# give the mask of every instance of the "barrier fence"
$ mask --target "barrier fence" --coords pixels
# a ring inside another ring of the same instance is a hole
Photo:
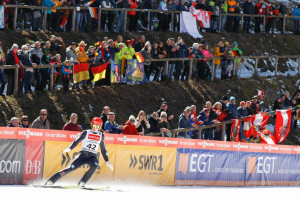
[[[105,141],[110,161],[114,167],[114,172],[110,170],[104,163],[103,157],[99,156],[99,166],[89,182],[91,184],[101,184],[105,182],[130,183],[139,183],[155,185],[193,185],[216,186],[243,186],[300,185],[299,167],[300,147],[296,146],[259,144],[187,139],[151,137],[109,134],[105,134]],[[70,165],[77,155],[80,149],[80,145],[71,151],[62,155],[62,151],[80,135],[76,132],[53,130],[0,127],[0,134],[0,184],[43,184],[56,172]],[[57,184],[63,182],[76,183],[86,171],[87,166],[83,166],[64,177]]]
[[[97,32],[101,32],[101,11],[116,11],[120,12],[124,11],[123,32],[127,32],[127,23],[128,15],[127,11],[147,12],[147,20],[148,24],[147,28],[148,32],[151,29],[150,24],[151,17],[151,13],[162,13],[171,15],[171,31],[174,31],[174,18],[175,14],[180,14],[182,11],[166,11],[154,9],[145,9],[113,8],[97,8],[98,19]],[[268,18],[277,18],[282,19],[282,33],[287,33],[285,32],[287,19],[292,19],[299,18],[299,16],[269,15],[244,14],[235,14],[231,13],[221,14],[220,12],[219,17],[218,26],[220,33],[221,31],[222,16],[232,16],[241,17],[241,25],[240,29],[243,30],[244,17],[248,17],[263,18],[263,24],[262,22],[263,29],[263,33],[267,32],[266,31],[266,22]],[[23,9],[48,10],[72,10],[72,31],[76,30],[75,29],[75,21],[76,17],[77,7],[48,7],[38,6],[16,5],[11,5],[7,4],[5,7],[15,8],[14,13],[13,30],[16,30],[17,28],[18,9]],[[44,30],[46,30],[47,24],[47,12],[43,12],[42,15],[43,15],[42,28]],[[87,10],[90,8],[81,5],[80,10]],[[214,15],[212,12],[212,16]]]
[[[254,64],[254,73],[258,72],[257,71],[259,60],[266,59],[275,59],[274,73],[276,77],[278,74],[278,64],[279,59],[298,59],[298,76],[300,73],[300,57],[299,55],[295,55],[293,56],[243,56],[231,58],[225,58],[227,59],[231,59],[234,61],[233,64],[233,76],[237,76],[236,66],[236,62],[234,62],[238,59],[254,59],[255,63]],[[206,60],[210,60],[212,68],[212,70],[211,74],[213,75],[215,70],[215,64],[214,64],[216,59],[225,59],[221,57],[212,57],[208,58],[173,58],[155,59],[145,60],[145,62],[159,62],[164,61],[165,63],[164,69],[165,75],[168,75],[168,63],[171,61],[190,61],[189,66],[189,73],[188,77],[191,78],[194,71],[194,64],[197,60],[206,59]],[[18,73],[19,65],[3,65],[5,66],[0,66],[0,69],[15,69],[15,73],[14,80],[15,81],[14,88],[14,95],[17,95],[18,91]],[[45,65],[41,66],[37,66],[36,68],[50,68],[50,90],[52,93],[53,89],[53,72],[54,68],[59,67],[61,67],[61,65]],[[211,76],[211,81],[213,81],[215,76]],[[25,66],[23,67],[27,68],[31,68],[27,66]]]

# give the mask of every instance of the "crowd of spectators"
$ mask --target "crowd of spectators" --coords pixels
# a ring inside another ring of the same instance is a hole
[[[146,42],[145,36],[141,35],[138,41],[133,43],[134,40],[128,40],[124,41],[122,35],[119,35],[115,41],[106,37],[101,41],[89,45],[83,41],[78,43],[72,42],[67,48],[62,38],[51,35],[48,41],[37,41],[31,44],[27,43],[20,47],[14,43],[11,48],[5,51],[0,41],[0,56],[1,54],[0,66],[5,65],[19,65],[18,82],[18,89],[19,93],[30,93],[50,90],[50,74],[51,72],[49,68],[37,68],[37,66],[43,67],[45,65],[60,66],[62,67],[55,67],[53,73],[53,85],[55,86],[62,83],[64,91],[68,91],[70,88],[77,89],[87,88],[92,86],[96,86],[110,85],[110,61],[112,61],[135,58],[135,53],[140,52],[144,59],[149,61],[144,62],[144,70],[147,80],[152,81],[181,80],[187,80],[190,73],[190,60],[182,61],[170,61],[168,64],[168,71],[165,72],[167,61],[151,61],[151,59],[176,58],[198,58],[197,62],[193,62],[193,70],[190,74],[198,80],[211,80],[212,66],[207,58],[212,57],[221,57],[222,59],[213,60],[217,69],[221,69],[222,73],[221,79],[228,78],[233,65],[233,57],[242,55],[243,51],[238,46],[237,42],[230,43],[221,41],[217,42],[213,48],[203,40],[188,46],[182,37],[174,38],[170,38],[165,41]],[[105,79],[97,81],[94,85],[92,85],[91,81],[93,77],[80,83],[73,84],[73,66],[78,63],[90,63],[90,68],[108,62],[108,66]],[[15,76],[14,69],[0,69],[0,95],[5,96],[5,86],[7,82],[6,95],[12,95],[14,91]],[[239,69],[240,59],[235,59],[237,71]],[[66,57],[62,57],[65,53]],[[216,79],[216,72],[214,75]]]
[[[270,32],[274,33],[276,27],[282,33],[283,19],[275,16],[287,16],[289,15],[300,16],[299,5],[292,10],[287,2],[279,3],[267,3],[267,1],[257,0],[257,2],[252,2],[252,0],[239,1],[235,0],[162,0],[158,1],[146,0],[70,0],[1,0],[2,5],[11,4],[17,4],[33,6],[42,6],[51,8],[60,7],[66,8],[59,10],[53,9],[45,10],[31,9],[27,8],[21,9],[22,15],[22,29],[37,31],[40,30],[44,11],[47,12],[47,29],[54,31],[70,31],[72,27],[72,13],[68,6],[76,7],[75,24],[75,31],[83,32],[96,31],[98,20],[90,16],[88,9],[83,9],[84,7],[119,8],[123,8],[156,9],[164,11],[188,11],[191,6],[195,6],[196,9],[200,9],[212,12],[211,23],[211,27],[205,30],[209,32],[218,32],[219,27],[220,14],[247,14],[266,15],[267,17],[265,22],[266,32]],[[101,11],[101,29],[110,32],[116,31],[117,32],[123,31],[123,27],[125,11]],[[152,30],[171,31],[172,13],[163,13],[150,12],[150,26]],[[128,11],[128,31],[134,31],[138,30],[142,31],[147,30],[148,24],[148,14],[144,12]],[[230,32],[238,32],[241,19],[241,16],[222,16],[220,30]],[[252,19],[254,24],[254,32],[262,32],[261,26],[263,23],[263,17],[253,17],[245,16],[243,27],[245,32],[250,33],[250,27]],[[13,29],[14,8],[7,8],[5,12],[6,29]],[[180,23],[179,13],[175,13],[173,20],[173,26],[175,31],[179,31]],[[294,18],[294,32],[299,35],[299,18]]]
[[[144,110],[140,110],[136,116],[130,115],[127,121],[123,124],[118,124],[116,118],[116,113],[112,112],[109,106],[104,106],[100,116],[103,122],[102,127],[103,132],[112,134],[135,135],[150,135],[154,133],[164,137],[173,137],[173,136],[170,130],[176,128],[188,129],[219,123],[227,120],[243,118],[263,112],[270,111],[264,107],[264,95],[260,90],[257,95],[253,96],[252,100],[248,101],[240,101],[239,104],[234,96],[229,97],[225,95],[218,101],[212,104],[212,102],[208,101],[198,111],[196,105],[186,106],[178,118],[178,122],[174,121],[174,116],[170,111],[167,102],[163,102],[158,110],[147,115]],[[292,121],[291,128],[295,129],[300,115],[296,113],[300,108],[300,89],[291,97],[288,91],[286,92],[275,100],[273,109],[292,109]],[[30,124],[28,116],[22,116],[20,120],[16,117],[13,117],[9,122],[8,127],[18,127],[44,129],[50,129],[50,124],[48,118],[48,113],[46,109],[42,109],[39,116]],[[183,132],[177,132],[174,136],[178,138],[195,139],[199,138],[209,140],[222,140],[222,125],[213,128],[203,129],[200,136],[198,134],[198,130],[187,131]],[[70,121],[63,126],[63,130],[74,131],[81,132],[84,128],[77,123],[78,117],[76,113],[72,113],[70,116]],[[226,124],[226,134],[225,139],[230,140],[230,136],[231,124]],[[242,127],[240,133],[242,136]],[[243,126],[243,121],[241,126]]]

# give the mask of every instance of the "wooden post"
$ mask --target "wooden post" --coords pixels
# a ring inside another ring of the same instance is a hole
[[[257,72],[258,62],[259,62],[259,58],[255,58],[255,64],[254,71]]]
[[[266,33],[266,16],[264,14],[263,19],[263,33]]]
[[[233,59],[233,72],[232,76],[235,76],[236,74],[236,59]]]
[[[168,69],[169,61],[167,59],[165,69],[165,75],[168,79],[169,78],[168,75]]]
[[[219,17],[219,21],[218,32],[221,33],[221,29],[222,19],[223,14],[220,14]]]
[[[298,75],[300,75],[300,56],[298,59]]]
[[[15,65],[15,69],[14,76],[15,74],[14,81],[14,89],[13,94],[15,97],[18,93],[18,73],[19,65]]]
[[[53,92],[53,84],[54,76],[53,71],[54,73],[54,68],[53,65],[50,69],[50,91]]]
[[[214,81],[215,65],[214,59],[212,59],[212,68],[211,81]]]
[[[286,18],[287,17],[283,16],[283,20],[282,33],[283,35],[285,32],[285,28],[286,22]]]
[[[98,8],[98,20],[97,31],[98,33],[101,32],[101,10],[102,9]],[[104,30],[102,31],[105,31],[105,27]]]
[[[15,7],[14,14],[13,28],[13,30],[16,30],[17,17],[18,11],[18,7]],[[26,23],[26,22],[25,21],[25,23]]]
[[[174,12],[172,12],[171,17],[171,31],[174,32],[175,32],[174,21]]]
[[[278,68],[278,57],[276,57],[275,60],[275,76],[277,76]]]
[[[222,141],[227,141],[225,140],[225,136],[226,132],[225,134],[226,130],[226,126],[224,123],[222,126]]]
[[[150,17],[150,11],[148,11],[147,18],[148,23],[147,28],[148,32],[149,31],[151,30]]]
[[[193,66],[193,59],[190,59],[189,68],[189,72],[188,79],[190,80],[192,78]]]
[[[241,21],[241,31],[243,31],[244,17],[242,14]]]
[[[201,126],[198,132],[198,139],[202,139],[202,128]]]
[[[42,28],[44,31],[47,29],[47,11],[49,10],[44,9],[43,19]]]
[[[123,31],[125,34],[127,31],[127,21],[128,11],[127,13],[126,9],[124,9],[125,15],[124,13],[124,18]]]
[[[72,26],[71,30],[74,31],[75,31],[76,15],[76,8],[74,8],[72,14]]]

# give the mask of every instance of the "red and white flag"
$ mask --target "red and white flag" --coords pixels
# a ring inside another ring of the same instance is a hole
[[[263,144],[276,144],[275,138],[273,134],[267,129],[265,129],[261,131],[258,131],[258,135],[260,139]]]
[[[251,130],[252,124],[250,118],[248,117],[249,118],[244,118],[244,122],[243,129],[244,137],[248,139],[249,139],[249,138],[251,135]]]
[[[239,142],[240,140],[239,132],[240,130],[241,119],[233,119],[233,122],[231,127],[230,140],[235,142]]]
[[[291,110],[277,110],[276,113],[276,119],[274,135],[276,140],[276,143],[280,143],[284,141],[288,134],[290,130],[291,120]]]
[[[196,20],[200,21],[200,27],[206,28],[210,28],[211,14],[211,12],[200,9],[199,11],[199,9],[195,9],[194,5],[190,7],[190,11],[195,18],[196,18]]]
[[[254,129],[254,126],[261,126],[263,131],[263,128],[264,130],[267,123],[270,116],[269,115],[265,115],[265,113],[263,112],[255,115],[250,116],[251,125],[250,130],[250,137],[252,134],[255,138],[256,137],[258,136],[258,132]]]

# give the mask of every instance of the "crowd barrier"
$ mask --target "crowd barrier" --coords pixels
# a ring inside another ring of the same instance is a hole
[[[290,185],[300,185],[300,146],[271,145],[215,141],[152,137],[105,134],[105,141],[110,161],[115,168],[113,172],[105,165],[99,151],[99,166],[89,183],[94,184],[100,184],[104,182],[119,182],[159,185],[193,185],[216,186],[255,186]],[[56,172],[68,166],[77,155],[81,145],[62,156],[62,150],[70,145],[73,140],[78,137],[80,133],[67,131],[1,127],[0,132],[0,184],[42,184]],[[87,170],[87,166],[82,166],[81,168],[63,177],[58,183],[65,182],[77,183],[83,174]]]

